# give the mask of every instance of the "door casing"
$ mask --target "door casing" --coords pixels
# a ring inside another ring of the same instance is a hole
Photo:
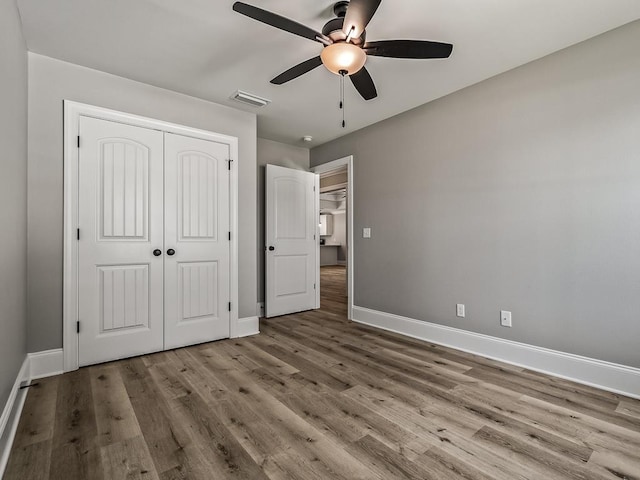
[[[71,101],[65,99],[64,104],[64,236],[63,285],[63,359],[65,372],[78,369],[78,335],[77,331],[78,311],[78,242],[77,238],[78,220],[78,171],[79,151],[77,147],[80,116],[86,116],[136,126],[227,144],[230,150],[229,207],[231,237],[230,246],[230,298],[232,306],[230,314],[230,338],[238,336],[238,170],[237,166],[238,156],[238,138],[149,118]]]

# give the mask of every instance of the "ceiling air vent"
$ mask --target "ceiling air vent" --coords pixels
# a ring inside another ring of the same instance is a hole
[[[263,107],[272,102],[267,99],[256,96],[256,95],[241,91],[242,90],[237,90],[230,98],[233,100],[250,105],[254,107]]]

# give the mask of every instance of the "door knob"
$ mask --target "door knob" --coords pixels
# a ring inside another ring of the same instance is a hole
[[[168,249],[167,251],[167,255],[172,256],[176,253],[174,249]]]
[[[274,246],[270,246],[268,247],[269,251],[274,251],[275,249],[275,247]]]
[[[160,256],[162,253],[163,252],[159,249],[155,249],[154,251],[153,249],[153,255],[156,256]]]

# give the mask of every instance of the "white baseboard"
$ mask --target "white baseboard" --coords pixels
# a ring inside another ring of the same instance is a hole
[[[20,390],[21,384],[28,384],[33,380],[63,373],[63,349],[57,349],[34,353],[28,353],[19,372],[9,397],[0,418],[0,479],[5,470],[26,397],[27,389]]]
[[[423,340],[515,365],[634,398],[640,399],[640,369],[526,344],[431,323],[360,307],[354,306],[352,319],[357,322]]]
[[[247,317],[238,319],[237,333],[237,337],[244,337],[259,334],[259,318],[256,316],[252,317]]]
[[[27,355],[24,360],[13,386],[8,399],[0,417],[0,479],[3,476],[8,460],[11,448],[17,429],[22,410],[26,396],[26,390],[20,390],[21,383],[29,381],[29,364],[30,360]]]
[[[30,379],[33,380],[60,374],[64,373],[63,350],[61,349],[54,349],[51,350],[33,353],[29,353],[28,355],[30,362]]]

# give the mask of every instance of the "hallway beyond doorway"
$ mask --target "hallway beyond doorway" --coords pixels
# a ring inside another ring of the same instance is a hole
[[[320,284],[321,310],[337,314],[346,316],[347,304],[346,266],[333,265],[321,267]]]

